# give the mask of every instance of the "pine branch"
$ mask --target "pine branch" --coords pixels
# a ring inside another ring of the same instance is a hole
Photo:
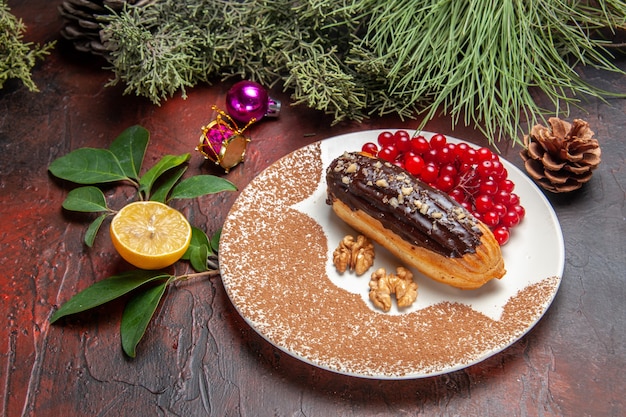
[[[580,96],[606,97],[612,94],[587,84],[575,71],[575,65],[592,65],[603,70],[622,73],[613,63],[608,52],[609,43],[596,35],[600,31],[626,27],[626,2],[619,0],[584,2],[572,0],[504,1],[394,0],[267,0],[255,1],[199,0],[184,2],[163,0],[141,8],[130,7],[109,17],[103,31],[110,54],[111,68],[117,76],[112,83],[125,82],[127,92],[145,96],[157,103],[200,82],[235,77],[251,79],[269,86],[281,83],[292,92],[293,101],[334,115],[335,121],[347,119],[361,120],[369,115],[394,113],[411,118],[419,111],[425,115],[424,123],[441,111],[450,114],[455,125],[461,123],[479,127],[492,143],[503,137],[518,142],[523,123],[532,124],[547,113],[568,113],[570,107],[579,105]],[[532,97],[537,91],[545,95],[553,109],[540,108]]]
[[[26,87],[31,91],[39,91],[33,80],[31,72],[37,61],[44,58],[54,46],[54,42],[43,45],[35,44],[31,42],[24,42],[23,37],[26,31],[26,27],[21,20],[16,18],[11,12],[5,0],[0,0],[0,89],[3,88],[4,82],[13,78],[21,80]]]

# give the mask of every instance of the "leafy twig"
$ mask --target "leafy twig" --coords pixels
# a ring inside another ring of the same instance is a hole
[[[212,270],[176,276],[154,271],[136,270],[109,277],[92,285],[74,296],[59,308],[50,318],[50,322],[54,323],[64,317],[78,313],[97,307],[133,292],[134,293],[126,305],[121,319],[120,332],[124,352],[131,357],[136,357],[136,347],[142,338],[152,317],[165,293],[166,287],[175,281],[210,277],[218,275],[220,271]]]
[[[190,154],[166,155],[143,174],[142,166],[149,139],[149,132],[141,126],[134,126],[127,129],[115,139],[108,149],[79,148],[57,159],[50,164],[49,171],[58,178],[84,185],[70,191],[62,205],[66,210],[99,214],[86,230],[85,241],[87,246],[92,247],[98,231],[106,218],[113,215],[118,211],[109,208],[104,193],[97,185],[117,183],[130,184],[137,189],[137,198],[165,203],[175,199],[187,199],[237,189],[234,185],[225,179],[209,175],[196,175],[182,180]],[[169,284],[181,280],[203,277],[209,277],[219,274],[216,255],[218,250],[220,231],[216,232],[210,240],[202,229],[191,226],[191,243],[181,259],[189,261],[196,273],[175,276],[159,271],[136,270],[109,277],[94,284],[73,297],[59,308],[49,319],[53,323],[66,315],[74,314],[96,307],[133,292],[123,313],[120,330],[123,350],[128,356],[135,357],[137,345],[143,336],[152,317]]]

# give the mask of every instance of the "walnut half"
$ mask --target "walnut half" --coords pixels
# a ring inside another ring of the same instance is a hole
[[[398,307],[408,307],[417,299],[417,285],[413,280],[413,274],[407,269],[399,266],[396,270],[396,275],[392,274],[387,274],[385,268],[380,268],[372,273],[369,285],[370,288],[369,297],[375,306],[387,312],[391,309],[391,294],[395,294]]]
[[[347,235],[342,240],[333,253],[333,262],[339,273],[343,273],[347,270],[354,271],[358,275],[362,275],[373,265],[374,257],[374,246],[365,236],[361,235],[357,236],[356,241],[352,235]]]

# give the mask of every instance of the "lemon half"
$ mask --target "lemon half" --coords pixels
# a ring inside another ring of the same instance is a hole
[[[131,203],[122,208],[114,217],[110,226],[110,234],[114,247],[123,259],[138,268],[152,270],[164,268],[173,264],[183,256],[190,244],[192,233],[191,227],[184,215],[177,210],[162,203],[150,201]]]

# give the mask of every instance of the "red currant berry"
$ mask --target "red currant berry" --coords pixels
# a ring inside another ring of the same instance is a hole
[[[427,152],[422,155],[424,159],[427,163],[432,163],[438,165],[438,156],[439,150],[435,149],[429,149]]]
[[[481,178],[484,179],[490,179],[492,176],[494,172],[493,163],[491,160],[484,160],[477,165],[476,171]]]
[[[502,190],[506,191],[510,193],[512,192],[514,188],[514,184],[511,180],[507,179],[504,179],[498,183],[498,187],[501,191]]]
[[[411,140],[411,149],[416,153],[419,155],[424,155],[430,148],[428,141],[422,136],[418,136],[414,137]]]
[[[488,179],[486,180],[481,182],[479,186],[479,193],[482,194],[491,195],[495,195],[498,190],[498,185],[495,181]]]
[[[458,173],[461,175],[471,175],[469,174],[472,170],[472,165],[465,163],[459,163],[458,166]]]
[[[473,165],[477,163],[478,162],[478,158],[476,150],[470,147],[469,146],[461,156],[460,159],[461,162],[469,165]]]
[[[406,152],[404,152],[399,154],[397,158],[402,158],[405,164],[406,164],[406,161],[414,156],[416,156],[418,155],[414,152],[410,150]]]
[[[457,177],[458,172],[454,165],[452,164],[447,164],[440,167],[440,175],[442,175],[447,174],[453,177]]]
[[[394,142],[396,146],[400,152],[404,152],[408,151],[411,147],[410,143],[411,139],[407,131],[403,130],[399,130],[394,133]]]
[[[395,141],[393,133],[388,131],[383,131],[378,135],[377,139],[378,143],[381,147],[385,147],[389,145],[393,145]]]
[[[479,195],[475,200],[474,205],[476,209],[477,212],[481,213],[485,213],[493,209],[493,204],[494,204],[492,199],[491,196],[487,195]]]
[[[502,246],[507,243],[510,237],[510,234],[509,229],[503,226],[498,226],[500,227],[496,227],[493,231],[494,236],[499,245]]]
[[[403,169],[405,169],[405,165],[403,160],[400,158],[396,158],[392,163],[397,166]]]
[[[436,134],[430,138],[430,147],[433,149],[440,149],[444,148],[447,142],[447,140],[445,136],[441,134]]]
[[[421,173],[425,166],[425,162],[421,156],[415,154],[405,158],[404,165],[405,163],[405,169],[410,173],[415,176],[419,176]]]
[[[446,146],[443,147],[437,150],[437,162],[441,165],[453,163],[455,159],[455,156],[453,152]]]
[[[485,161],[489,161],[493,159],[493,154],[490,149],[489,149],[485,147],[482,147],[477,150],[477,153],[479,162]]]
[[[488,211],[488,212],[482,214],[482,219],[481,219],[488,227],[493,228],[497,226],[500,222],[500,216],[496,213],[492,211]]]
[[[500,203],[495,203],[492,208],[492,210],[498,214],[500,216],[504,216],[507,212],[507,208],[504,204]]]
[[[460,204],[462,204],[465,200],[465,193],[459,188],[454,188],[448,193],[450,197],[451,197]]]
[[[427,163],[424,167],[421,173],[421,177],[423,181],[428,183],[432,183],[437,180],[439,170],[437,166],[431,163]]]
[[[498,181],[502,181],[506,179],[508,175],[508,173],[505,168],[503,164],[498,160],[493,160],[495,161],[491,161],[493,170],[493,176],[494,180]]]
[[[440,190],[447,193],[448,192],[454,187],[454,179],[451,175],[447,174],[446,174],[439,176],[436,182],[436,187]]]
[[[513,207],[520,204],[520,200],[519,196],[515,193],[511,193],[510,195],[509,202],[507,205],[507,207]]]
[[[519,220],[520,222],[524,219],[525,215],[525,208],[522,206],[518,204],[512,207],[512,211],[513,210],[517,213],[520,220]]]
[[[455,157],[456,155],[457,160],[461,160],[462,156],[467,150],[470,146],[466,143],[462,142],[458,144],[457,143],[454,149]]]
[[[493,199],[498,203],[501,203],[508,207],[509,206],[509,202],[511,199],[511,193],[509,193],[503,190],[499,190],[496,194]]]
[[[511,208],[515,206],[520,204],[520,200],[518,195],[514,193],[507,193],[503,191],[500,191],[495,195],[494,200],[503,204],[508,208]]]
[[[378,153],[378,157],[390,162],[393,162],[399,154],[399,153],[397,149],[394,145],[387,145],[382,148]]]
[[[518,225],[520,220],[519,216],[516,211],[512,210],[508,211],[507,211],[505,215],[500,218],[500,224],[503,226],[510,228],[517,226]]]
[[[375,143],[371,142],[366,142],[362,147],[362,152],[375,156],[378,154],[378,147]]]

